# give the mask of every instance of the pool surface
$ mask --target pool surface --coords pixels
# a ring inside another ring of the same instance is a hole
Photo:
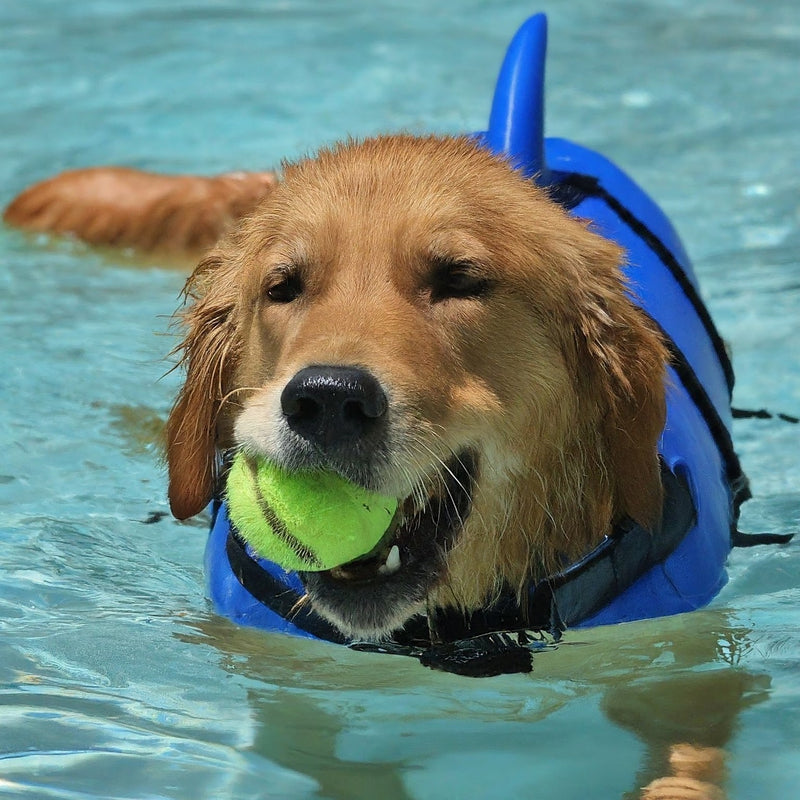
[[[207,525],[202,517],[181,525],[168,517],[159,434],[179,382],[166,356],[176,341],[170,326],[185,272],[0,227],[0,798],[128,799],[327,798],[636,798],[638,787],[663,774],[669,744],[688,740],[726,748],[730,799],[795,797],[800,773],[800,537],[787,546],[733,551],[728,586],[709,608],[688,616],[569,633],[560,648],[537,655],[533,675],[474,680],[427,671],[409,659],[353,653],[341,647],[238,628],[213,614],[205,600],[202,561]],[[632,175],[669,213],[695,263],[705,298],[734,355],[735,405],[800,415],[800,6],[793,0],[757,4],[740,0],[520,2],[362,2],[203,0],[193,2],[33,0],[0,4],[0,206],[30,183],[66,168],[113,163],[172,173],[266,168],[342,137],[392,131],[467,132],[485,128],[495,79],[507,43],[523,19],[541,9],[549,16],[547,132],[598,149]],[[800,427],[781,420],[737,420],[734,439],[756,496],[743,510],[743,530],[800,533]]]

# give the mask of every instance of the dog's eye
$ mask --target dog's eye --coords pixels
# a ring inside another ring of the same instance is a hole
[[[468,262],[442,260],[434,262],[434,267],[431,285],[431,301],[435,302],[452,298],[474,298],[485,294],[490,288],[490,281],[475,265]]]
[[[264,293],[268,300],[274,303],[289,303],[296,299],[303,291],[303,283],[299,275],[293,271],[286,271],[279,275],[274,277],[266,284]]]

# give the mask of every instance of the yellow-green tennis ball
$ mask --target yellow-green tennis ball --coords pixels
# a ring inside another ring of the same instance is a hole
[[[256,554],[293,571],[324,571],[351,561],[367,553],[375,547],[391,524],[397,508],[397,500],[370,492],[349,482],[333,472],[313,471],[289,472],[266,460],[253,459],[240,452],[235,458],[227,478],[228,517]]]

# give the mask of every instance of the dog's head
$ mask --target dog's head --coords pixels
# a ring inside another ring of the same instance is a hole
[[[650,320],[629,301],[619,265],[621,250],[569,216],[532,183],[468,139],[387,137],[339,147],[285,169],[284,180],[261,207],[200,264],[188,284],[187,334],[182,346],[188,375],[168,422],[170,502],[179,519],[197,513],[213,494],[218,448],[239,447],[292,468],[330,468],[360,485],[399,498],[405,520],[373,559],[304,577],[314,607],[348,633],[382,635],[427,606],[481,607],[503,584],[517,587],[582,554],[625,515],[647,525],[659,516],[661,493],[656,445],[664,420],[664,348]],[[397,544],[401,565],[382,563],[393,544]]]

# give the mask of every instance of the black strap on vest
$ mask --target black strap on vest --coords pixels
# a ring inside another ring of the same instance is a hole
[[[731,408],[733,419],[778,419],[789,423],[796,424],[800,423],[800,418],[785,413],[777,412],[771,412],[766,409],[761,409],[755,410],[751,409]]]
[[[290,621],[298,628],[318,638],[345,645],[350,641],[326,620],[301,602],[301,596],[269,573],[250,555],[244,542],[232,524],[226,542],[226,552],[232,571],[241,585],[254,597],[281,617]]]

